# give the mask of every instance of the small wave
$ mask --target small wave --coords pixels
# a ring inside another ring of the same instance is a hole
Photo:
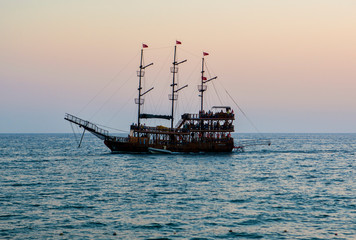
[[[92,209],[96,208],[94,206],[78,205],[65,205],[61,206],[58,206],[50,208],[49,209],[63,210],[70,209]]]
[[[158,223],[150,223],[152,224],[143,225],[139,225],[134,227],[134,228],[147,229],[159,229],[163,228],[163,225],[162,225]]]
[[[238,232],[237,232],[232,231],[228,233],[223,235],[217,236],[216,237],[216,238],[223,239],[228,239],[240,237],[244,238],[253,239],[259,239],[263,238],[263,236],[259,234],[255,233]]]
[[[158,194],[163,195],[179,194],[185,194],[186,192],[172,191],[162,191],[158,192]]]
[[[19,187],[24,186],[28,187],[29,186],[33,186],[42,185],[42,183],[40,182],[36,182],[38,183],[15,183],[10,185],[10,186],[15,187]]]
[[[2,220],[6,220],[10,219],[14,217],[18,217],[22,215],[12,214],[6,214],[4,215],[0,215],[0,219]]]
[[[166,226],[170,227],[174,227],[175,228],[179,227],[183,225],[183,223],[171,222],[172,223],[167,223]]]
[[[276,217],[274,218],[268,218],[263,221],[268,222],[280,222],[286,219],[280,217]]]
[[[91,222],[84,223],[81,227],[86,228],[94,228],[107,226],[107,224],[95,221],[96,222],[91,221]]]
[[[269,179],[271,179],[271,177],[255,177],[254,179],[258,181],[265,181]]]
[[[245,220],[247,221],[240,222],[239,225],[249,225],[249,226],[253,225],[257,225],[261,223],[259,220]]]
[[[328,218],[331,216],[327,214],[322,214],[314,216],[316,218],[323,219],[324,218]]]
[[[251,199],[233,199],[235,200],[231,200],[228,202],[235,203],[242,203],[251,202]]]
[[[172,240],[169,238],[163,237],[161,238],[147,238],[147,240]]]
[[[213,180],[204,178],[202,179],[190,179],[187,181],[194,182],[210,182]]]

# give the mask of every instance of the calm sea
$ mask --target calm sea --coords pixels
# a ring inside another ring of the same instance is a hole
[[[85,135],[82,147],[78,149],[73,134],[0,134],[0,239],[224,239],[356,239],[356,134],[272,134],[264,135],[272,140],[272,145],[245,149],[244,153],[212,154],[153,155],[147,154],[111,154],[101,141],[90,135]],[[244,134],[239,138],[250,139],[258,135]]]

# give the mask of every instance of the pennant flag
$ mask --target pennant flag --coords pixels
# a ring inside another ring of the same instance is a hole
[[[148,45],[144,44],[142,44],[143,49],[144,48],[148,48]]]
[[[203,52],[203,56],[206,56],[210,54],[206,52]]]
[[[182,44],[181,41],[176,40],[176,44]]]
[[[202,80],[207,80],[207,78],[206,77],[202,77]]]

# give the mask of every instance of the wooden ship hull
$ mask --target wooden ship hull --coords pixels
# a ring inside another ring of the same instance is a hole
[[[129,142],[122,142],[109,139],[104,141],[105,145],[114,153],[123,153],[127,152],[136,153],[187,153],[191,153],[210,152],[208,153],[217,152],[215,153],[224,152],[231,152],[234,147],[234,142],[232,138],[219,141],[192,142],[184,143],[185,142],[177,143],[169,143],[164,145],[160,144],[154,144],[146,143],[148,144]],[[166,150],[164,151],[158,151],[160,150]]]

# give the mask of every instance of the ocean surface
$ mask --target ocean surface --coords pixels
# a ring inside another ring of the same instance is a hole
[[[356,134],[267,134],[263,136],[271,139],[273,145],[246,148],[245,152],[226,154],[186,154],[170,155],[148,154],[111,154],[101,141],[90,134],[86,134],[81,148],[77,148],[77,143],[72,134],[0,134],[0,239],[195,239],[356,239]],[[252,134],[237,135],[239,139],[254,139],[260,136]]]

